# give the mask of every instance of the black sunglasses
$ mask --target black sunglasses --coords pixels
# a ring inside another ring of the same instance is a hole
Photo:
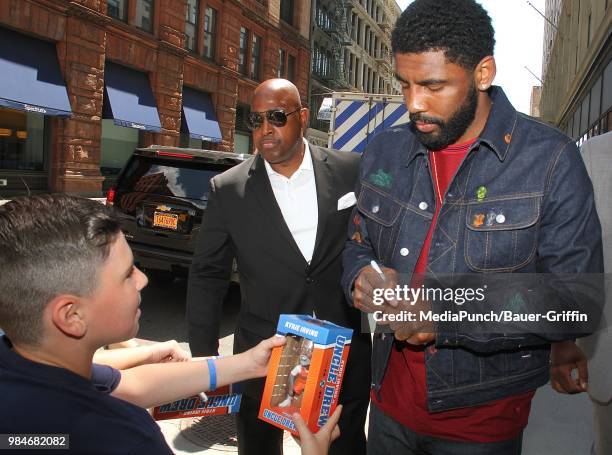
[[[247,125],[250,130],[255,130],[259,128],[263,125],[264,119],[264,115],[268,122],[272,125],[278,127],[282,127],[286,125],[289,115],[301,111],[302,107],[288,113],[281,109],[274,109],[262,112],[253,112],[249,113],[247,121]]]

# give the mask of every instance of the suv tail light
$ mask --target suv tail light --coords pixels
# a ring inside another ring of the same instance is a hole
[[[193,159],[194,157],[195,156],[189,154],[183,153],[173,152],[163,151],[157,150],[156,153],[157,156],[163,156],[188,159]]]
[[[106,205],[114,205],[114,201],[116,192],[115,188],[110,188],[107,193],[106,201]]]

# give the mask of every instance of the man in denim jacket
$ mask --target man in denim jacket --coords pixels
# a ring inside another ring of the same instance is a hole
[[[350,239],[344,253],[343,287],[350,302],[365,313],[394,314],[397,301],[393,294],[385,296],[386,302],[381,306],[379,288],[394,288],[398,282],[421,287],[421,275],[438,276],[524,276],[528,274],[593,274],[602,272],[601,234],[590,181],[574,142],[557,130],[514,110],[501,88],[492,85],[496,70],[493,54],[494,32],[487,12],[474,0],[416,0],[402,14],[391,36],[397,74],[412,123],[385,130],[371,141],[363,156],[356,193],[357,203],[349,229]],[[375,334],[368,454],[520,454],[522,438],[535,389],[548,381],[550,343],[575,338],[575,334],[551,330],[471,332],[460,322],[437,322],[432,325],[388,320],[393,335]],[[556,304],[556,298],[545,299],[535,290],[522,312]],[[583,301],[568,296],[564,307],[579,308]],[[427,301],[419,301],[414,308],[427,308]]]

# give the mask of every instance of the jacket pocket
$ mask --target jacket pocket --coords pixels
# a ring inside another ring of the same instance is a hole
[[[393,235],[396,230],[396,225],[402,211],[402,207],[400,203],[396,201],[388,194],[373,188],[367,184],[362,182],[362,186],[357,203],[358,209],[365,219],[369,239],[377,254],[380,259],[386,259],[392,249],[393,239]]]
[[[535,254],[537,245],[537,227],[540,217],[541,196],[531,196],[489,200],[470,205],[467,210],[466,221],[465,250],[465,258],[467,266],[474,271],[485,272],[505,272],[519,269],[531,262]]]

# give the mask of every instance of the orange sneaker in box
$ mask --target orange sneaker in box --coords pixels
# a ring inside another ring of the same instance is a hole
[[[291,415],[299,411],[313,433],[325,424],[337,405],[339,395],[352,335],[352,330],[305,315],[281,315],[277,328],[277,334],[287,336],[287,344],[273,350],[260,408],[259,418],[276,426],[297,434]]]

